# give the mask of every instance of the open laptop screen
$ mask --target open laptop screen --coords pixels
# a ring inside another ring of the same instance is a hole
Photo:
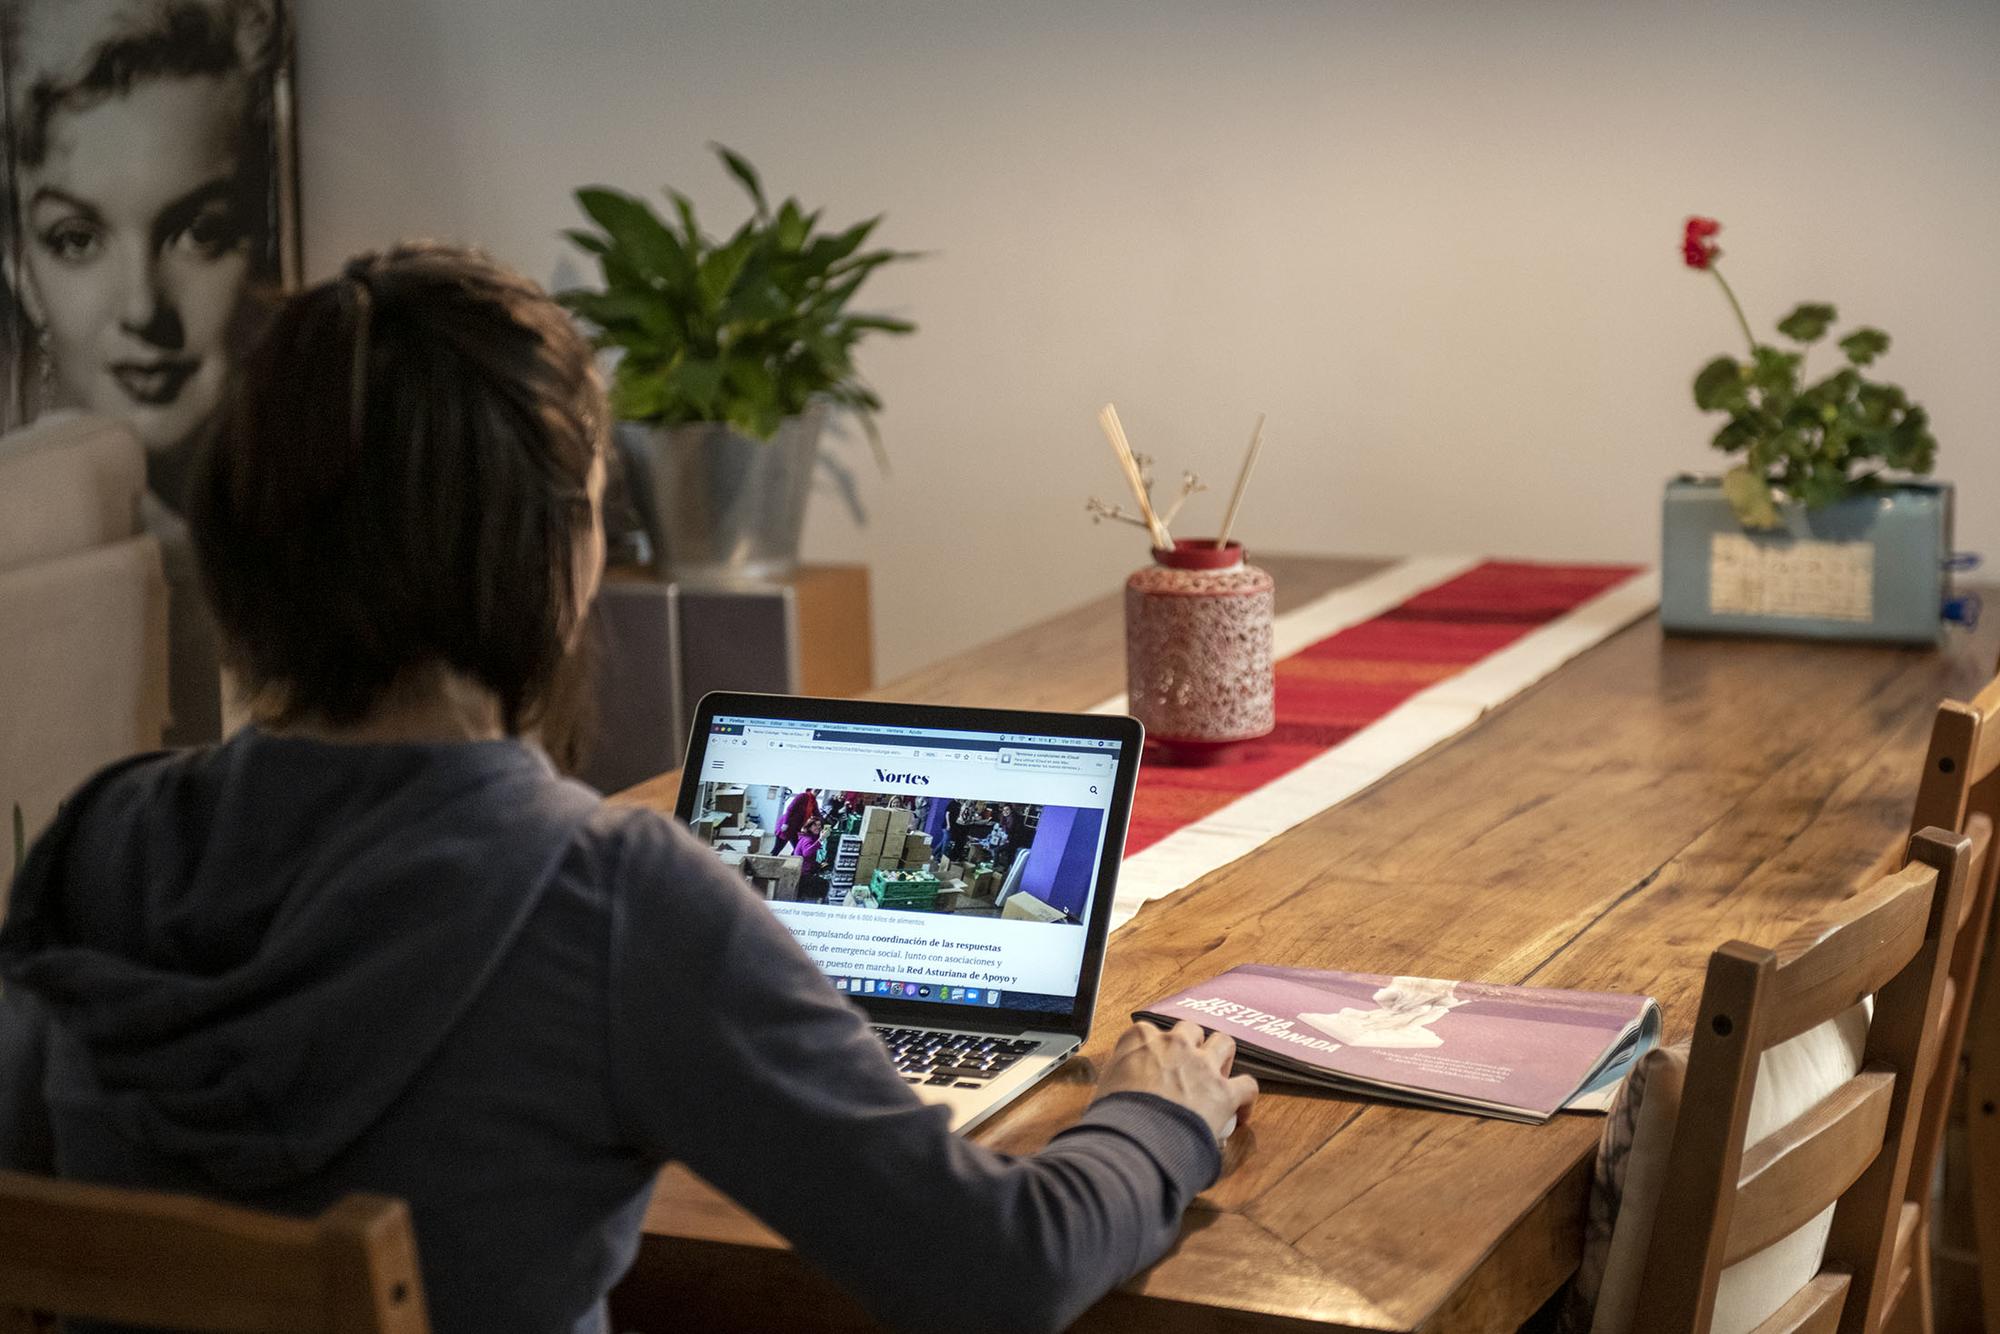
[[[1088,948],[1100,895],[1111,893],[1103,873],[1122,851],[1126,802],[1116,799],[1122,771],[1131,772],[1130,741],[1103,737],[894,725],[704,710],[683,789],[683,812],[693,830],[758,890],[835,985],[879,1014],[939,1006],[1068,1017],[1093,996],[1101,951]]]

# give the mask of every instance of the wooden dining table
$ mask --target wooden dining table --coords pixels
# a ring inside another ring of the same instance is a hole
[[[1667,1041],[1689,1034],[1708,953],[1730,938],[1774,944],[1901,856],[1934,707],[1942,698],[1970,696],[2000,657],[2000,624],[1952,634],[1942,648],[1665,636],[1651,615],[1620,631],[1390,776],[1181,891],[1149,903],[1110,939],[1094,1032],[1079,1060],[973,1134],[1001,1151],[1032,1152],[1081,1113],[1109,1047],[1134,1009],[1238,964],[1259,963],[1651,994],[1662,1005]],[[1222,1176],[1194,1205],[1171,1252],[1091,1309],[1077,1329],[1135,1331],[1514,1330],[1549,1305],[1578,1265],[1599,1117],[1570,1113],[1530,1126],[1269,1084],[1251,1119],[1227,1143]],[[858,1304],[793,1256],[781,1240],[682,1168],[668,1168],[655,1192],[638,1261],[613,1299],[617,1330],[872,1330]],[[870,697],[914,702],[1081,711],[1123,690],[1122,617],[1115,594],[887,684]],[[1384,568],[1383,560],[1269,556],[1281,613]],[[671,812],[678,776],[667,774],[619,798]],[[897,1239],[915,1258],[950,1237]]]

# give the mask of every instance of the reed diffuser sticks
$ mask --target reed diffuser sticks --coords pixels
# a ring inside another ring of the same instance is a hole
[[[1098,415],[1099,424],[1138,505],[1138,515],[1129,514],[1121,505],[1108,504],[1092,496],[1085,507],[1094,522],[1109,519],[1146,529],[1156,551],[1175,550],[1170,526],[1192,496],[1208,489],[1194,472],[1183,472],[1180,494],[1162,512],[1154,508],[1148,471],[1150,463],[1134,453],[1113,403],[1106,403]],[[1215,548],[1226,549],[1250,475],[1260,454],[1265,415],[1258,413],[1246,456],[1240,470]]]
[[[1170,534],[1153,509],[1148,491],[1114,404],[1107,403],[1100,411],[1098,419],[1101,428],[1124,472],[1156,547],[1163,550],[1171,550],[1173,544]]]
[[[1249,446],[1227,509],[1218,540],[1218,546],[1226,546],[1241,504],[1245,489],[1260,452],[1265,416],[1261,411],[1257,416]]]

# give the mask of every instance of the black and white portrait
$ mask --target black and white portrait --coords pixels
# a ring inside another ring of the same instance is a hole
[[[298,260],[289,73],[290,30],[284,0],[0,0],[3,5],[6,142],[5,324],[6,428],[64,407],[127,421],[146,448],[153,491],[174,510],[190,448],[216,412],[236,360],[276,295],[296,281]]]

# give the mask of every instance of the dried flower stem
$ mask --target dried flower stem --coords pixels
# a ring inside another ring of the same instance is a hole
[[[1124,523],[1147,530],[1150,535],[1150,528],[1143,518],[1126,513],[1120,506],[1106,504],[1093,496],[1086,503],[1086,511],[1091,515],[1094,523],[1106,519]]]
[[[1162,524],[1169,527],[1191,496],[1209,489],[1194,472],[1183,472],[1182,489],[1179,495],[1160,517]]]

